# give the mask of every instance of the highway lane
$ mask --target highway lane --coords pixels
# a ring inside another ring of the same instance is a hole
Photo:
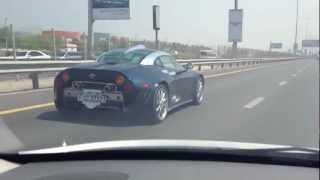
[[[206,101],[200,106],[188,105],[178,109],[171,113],[166,121],[160,124],[155,124],[146,119],[136,117],[126,114],[118,114],[110,111],[106,112],[99,111],[82,113],[66,116],[59,115],[52,106],[5,115],[1,117],[6,124],[24,145],[26,149],[57,146],[61,145],[64,140],[69,144],[74,144],[87,142],[132,139],[195,139],[218,140],[265,143],[315,147],[319,147],[319,69],[318,62],[311,60],[269,64],[264,68],[246,72],[216,77],[208,78],[206,84]],[[50,91],[43,91],[38,93],[18,94],[0,97],[0,101],[6,98],[6,103],[16,106],[20,99],[25,104],[49,103],[52,96]],[[8,97],[16,97],[15,100]]]

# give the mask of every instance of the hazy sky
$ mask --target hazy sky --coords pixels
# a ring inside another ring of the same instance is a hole
[[[177,42],[199,44],[214,46],[219,44],[224,45],[231,45],[227,42],[228,22],[228,9],[233,8],[234,4],[234,0],[131,0],[131,20],[113,21],[97,21],[94,28],[96,32],[109,32],[113,34],[127,36],[139,39],[154,39],[154,34],[152,27],[152,5],[157,4],[161,6],[161,24],[160,39],[172,42]],[[21,30],[29,31],[50,29],[52,26],[56,29],[87,32],[87,0],[0,0],[0,24],[3,24],[6,16],[8,19],[8,23],[13,23],[16,29]],[[244,34],[243,41],[239,46],[262,49],[267,49],[268,45],[270,41],[279,42],[283,42],[286,50],[292,47],[294,36],[296,5],[296,0],[239,0],[239,8],[244,8]],[[318,38],[319,34],[319,0],[300,0],[300,25],[299,40],[306,38]]]

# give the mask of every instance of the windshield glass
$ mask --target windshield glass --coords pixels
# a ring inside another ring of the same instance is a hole
[[[112,141],[145,140],[170,140],[170,146],[177,140],[194,140],[188,146],[196,141],[209,141],[216,145],[242,147],[260,147],[251,144],[277,145],[302,148],[318,148],[320,140],[319,117],[319,0],[203,0],[199,1],[183,0],[7,0],[0,0],[0,154],[59,147],[100,142],[110,143],[107,147],[120,144]],[[142,145],[154,145],[148,141]]]
[[[139,64],[143,58],[144,58],[152,52],[154,51],[150,50],[136,50],[128,52],[126,51],[128,50],[114,50],[110,52],[108,52],[100,56],[97,60],[100,63],[124,63]]]

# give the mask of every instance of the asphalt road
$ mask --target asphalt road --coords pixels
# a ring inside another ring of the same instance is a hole
[[[161,123],[156,124],[147,119],[136,117],[129,114],[121,114],[110,111],[81,112],[73,115],[63,116],[58,114],[52,104],[46,104],[52,102],[52,93],[50,89],[9,94],[0,94],[0,118],[5,126],[13,133],[26,149],[33,149],[58,146],[65,140],[67,144],[75,144],[88,142],[135,139],[192,139],[249,142],[314,147],[319,147],[319,61],[307,59],[297,61],[265,64],[245,72],[227,73],[219,75],[207,76],[206,83],[205,101],[201,106],[187,105],[177,109],[169,114],[168,119]]]

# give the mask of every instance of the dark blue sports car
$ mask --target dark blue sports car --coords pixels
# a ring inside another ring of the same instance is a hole
[[[54,82],[55,107],[61,112],[73,110],[103,108],[107,108],[118,109],[126,111],[132,110],[137,111],[142,110],[154,120],[161,121],[165,119],[168,112],[177,107],[187,103],[200,104],[204,98],[204,77],[200,74],[192,71],[192,64],[181,65],[169,53],[147,49],[142,46],[138,46],[130,49],[119,49],[105,53],[99,57],[95,63],[81,64],[65,70],[57,75]]]

